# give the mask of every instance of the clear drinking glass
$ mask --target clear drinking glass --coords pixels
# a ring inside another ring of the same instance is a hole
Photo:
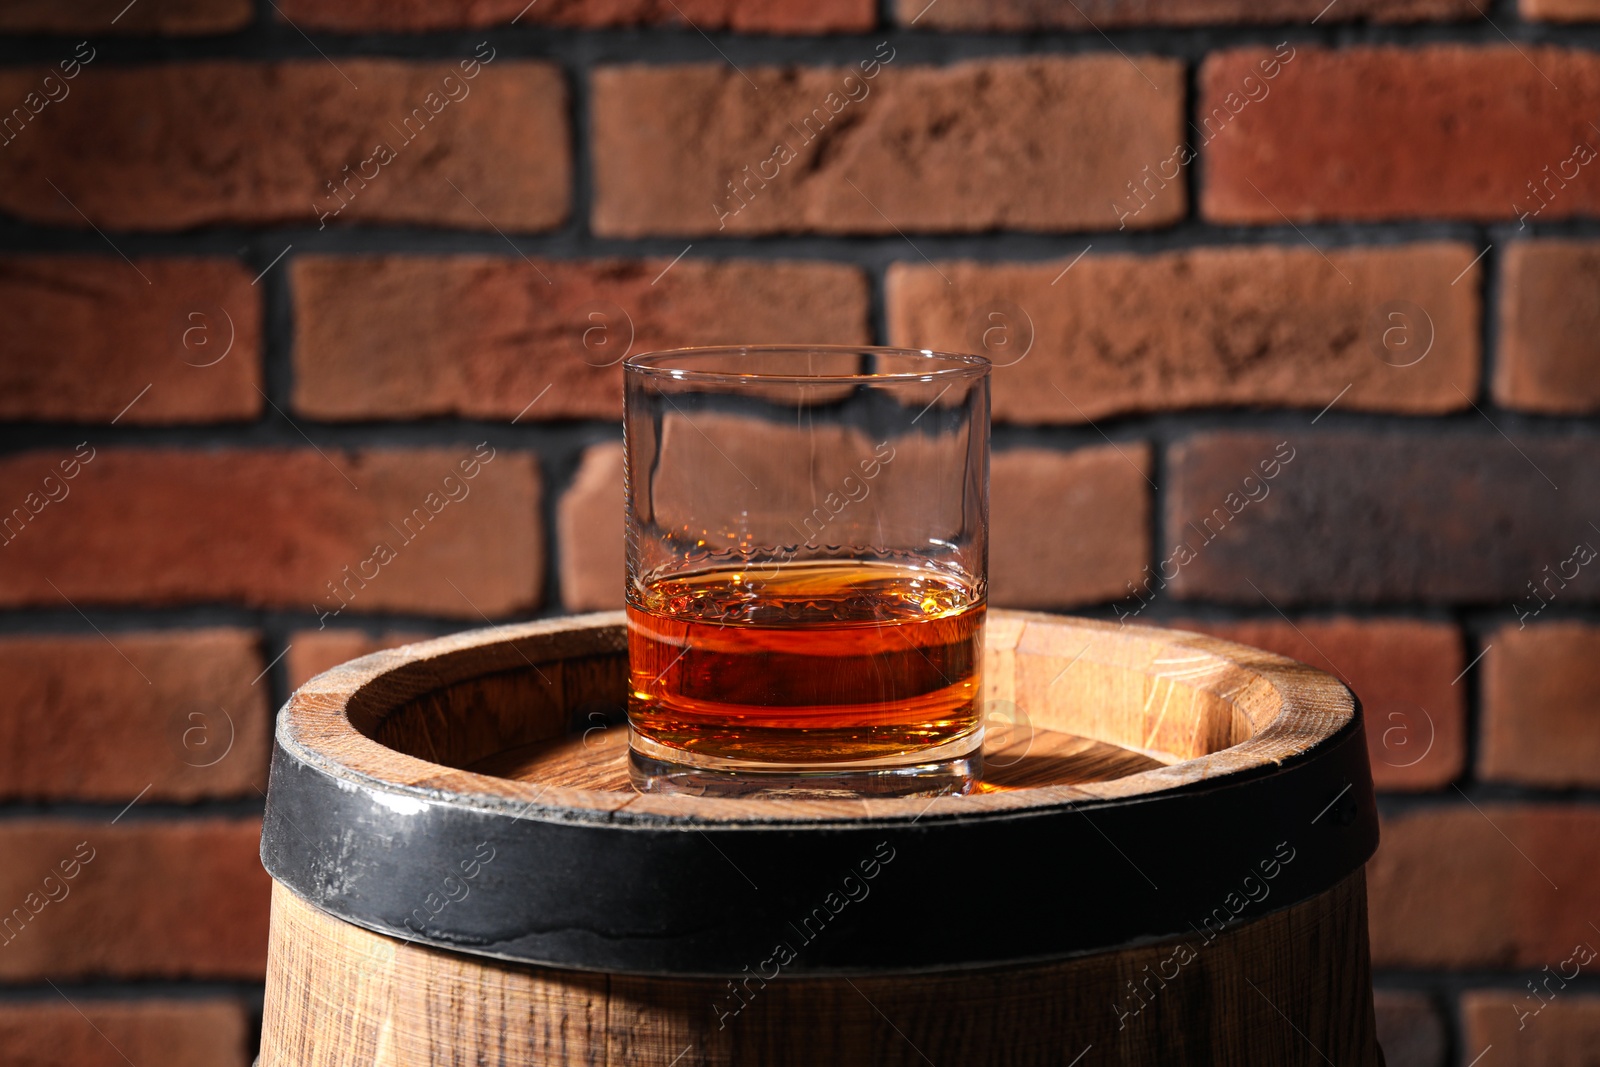
[[[989,364],[983,357],[901,349],[825,346],[752,346],[687,349],[637,355],[625,361],[625,476],[632,775],[638,789],[707,793],[904,794],[965,791],[978,777],[982,732],[978,711],[987,571]]]

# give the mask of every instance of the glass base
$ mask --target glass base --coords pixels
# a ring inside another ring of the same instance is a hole
[[[837,764],[779,764],[705,756],[666,746],[644,737],[630,727],[630,781],[637,792],[729,797],[812,798],[901,797],[963,795],[973,791],[981,778],[983,729],[934,749],[903,756]]]

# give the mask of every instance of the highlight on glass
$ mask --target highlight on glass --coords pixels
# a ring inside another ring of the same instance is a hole
[[[979,709],[987,566],[989,365],[982,357],[920,350],[829,346],[751,346],[689,349],[635,355],[625,362],[625,484],[631,771],[637,789],[733,795],[903,795],[968,791],[979,777],[983,735]]]

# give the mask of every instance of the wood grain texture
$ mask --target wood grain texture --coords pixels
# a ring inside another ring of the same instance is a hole
[[[1348,1067],[1381,1065],[1375,1041],[1366,940],[1364,879],[1358,871],[1325,894],[1206,937],[1197,935],[1049,964],[946,974],[750,979],[736,997],[725,980],[644,978],[563,971],[449,953],[362,930],[319,912],[280,886],[276,886],[260,1067],[431,1067],[490,1064],[500,1067],[788,1067],[885,1067],[1101,1064],[1234,1067],[1332,1062]],[[977,921],[1026,923],[1029,917],[1006,913],[1003,887],[981,896]]]
[[[364,656],[313,679],[294,694],[280,719],[278,743],[286,752],[353,780],[379,780],[421,796],[440,792],[507,805],[533,805],[603,815],[620,813],[699,821],[772,823],[978,814],[1147,795],[1267,766],[1307,753],[1352,721],[1356,707],[1349,691],[1328,675],[1283,657],[1199,634],[1031,613],[991,611],[985,636],[984,695],[1023,708],[1032,728],[1087,739],[1150,757],[1132,773],[1086,782],[1035,784],[938,799],[903,798],[754,800],[638,795],[602,775],[554,782],[493,774],[506,753],[584,730],[586,713],[614,717],[624,701],[626,641],[622,612],[601,613],[470,632]]]
[[[1059,731],[1007,724],[1004,733],[991,733],[984,746],[984,772],[979,790],[994,791],[1111,780],[1162,766],[1162,761],[1143,753]],[[628,733],[620,725],[598,716],[583,727],[558,737],[499,751],[467,767],[471,772],[495,777],[567,788],[624,792],[630,791],[627,764]]]
[[[276,877],[261,1067],[433,1067],[437,1065],[961,1065],[1382,1063],[1374,1041],[1362,864],[1376,843],[1376,818],[1357,704],[1338,681],[1286,659],[1201,635],[999,611],[987,625],[984,694],[1002,726],[987,739],[984,787],[964,797],[768,800],[635,795],[625,776],[625,633],[620,612],[497,628],[379,652],[320,675],[293,696],[280,722],[262,856]]]
[[[625,775],[625,638],[620,614],[570,618],[458,635],[363,658],[321,675],[295,694],[280,721],[263,830],[263,862],[274,878],[325,912],[369,929],[440,947],[534,965],[633,975],[712,976],[733,973],[768,950],[772,930],[812,911],[862,859],[880,851],[895,855],[895,876],[836,919],[788,968],[792,976],[969,969],[1055,959],[1183,933],[1194,901],[1231,892],[1236,878],[1282,842],[1303,854],[1274,889],[1286,903],[1319,895],[1360,867],[1376,848],[1377,822],[1361,720],[1351,694],[1333,678],[1278,657],[1203,636],[997,611],[989,623],[985,682],[987,780],[960,797],[757,799],[633,793]],[[958,925],[937,939],[924,934],[950,922],[945,896],[918,890],[949,881],[953,856],[968,857],[1007,889],[1012,907],[1035,914],[1027,927]],[[439,882],[480,844],[499,858],[470,903],[442,907]],[[1066,881],[1078,908],[1055,907]]]

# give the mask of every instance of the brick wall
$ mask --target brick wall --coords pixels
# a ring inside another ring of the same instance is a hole
[[[0,6],[0,677],[9,699],[0,724],[0,908],[37,910],[0,948],[0,1042],[10,1064],[248,1063],[257,1032],[267,903],[256,847],[271,711],[312,672],[382,645],[495,620],[610,606],[620,598],[618,367],[624,350],[726,341],[876,342],[984,349],[994,358],[994,602],[1192,626],[1279,650],[1345,676],[1366,700],[1386,836],[1369,874],[1381,1025],[1392,1065],[1579,1064],[1600,1040],[1600,983],[1574,946],[1600,944],[1600,563],[1600,342],[1600,4],[1592,0],[1079,0],[772,0],[278,0],[22,0]],[[369,584],[343,584],[390,522],[425,500],[481,443],[491,460]]]

